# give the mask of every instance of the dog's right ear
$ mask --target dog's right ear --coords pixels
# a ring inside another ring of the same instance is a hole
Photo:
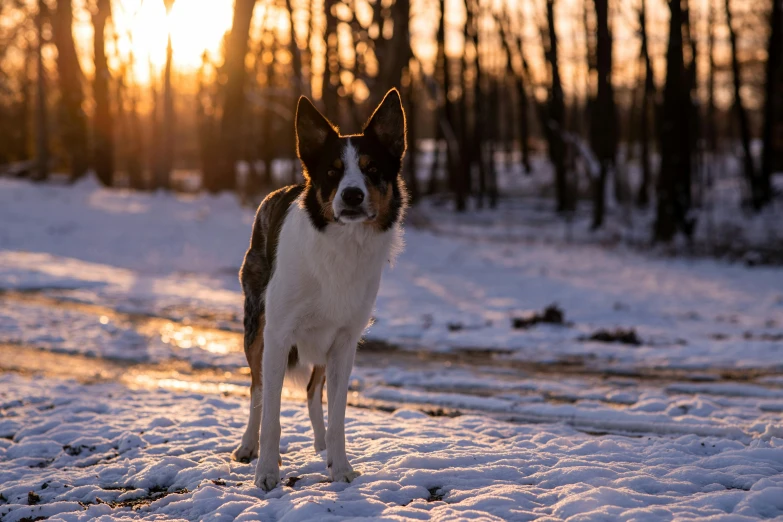
[[[299,157],[306,166],[312,163],[320,154],[330,135],[337,136],[336,129],[318,110],[307,97],[301,96],[298,102],[296,116],[296,133],[297,153]]]

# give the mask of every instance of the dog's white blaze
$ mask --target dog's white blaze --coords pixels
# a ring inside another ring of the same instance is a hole
[[[349,479],[355,475],[346,456],[344,444],[344,417],[349,380],[357,344],[370,319],[378,290],[383,266],[393,255],[401,240],[401,227],[396,225],[384,233],[365,226],[335,226],[319,231],[314,228],[300,198],[289,210],[280,231],[275,270],[266,291],[266,324],[264,332],[262,429],[255,484],[262,485],[267,478],[273,482],[280,476],[277,461],[279,453],[281,388],[290,347],[296,344],[301,364],[326,365],[329,423],[326,432],[326,444],[331,465],[331,478],[338,481]]]
[[[364,198],[361,208],[366,214],[370,214],[369,198],[364,176],[359,165],[358,154],[349,137],[346,141],[346,145],[341,154],[344,167],[344,173],[337,189],[337,194],[333,201],[333,209],[334,215],[339,217],[345,206],[341,196],[344,189],[351,187],[358,188],[362,191]]]
[[[342,159],[344,166],[344,174],[338,188],[338,195],[344,189],[350,187],[360,188],[366,197],[367,191],[364,177],[360,168],[358,154],[349,137],[346,141],[346,145],[342,153]]]

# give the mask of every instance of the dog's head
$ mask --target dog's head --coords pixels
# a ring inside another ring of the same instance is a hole
[[[304,201],[314,226],[321,231],[331,223],[344,224],[364,224],[385,232],[400,219],[405,202],[404,186],[401,175],[402,163],[406,148],[406,121],[398,90],[392,89],[386,95],[363,128],[362,134],[343,136],[314,106],[307,97],[301,97],[297,106],[296,123],[297,153],[302,163],[307,186]]]

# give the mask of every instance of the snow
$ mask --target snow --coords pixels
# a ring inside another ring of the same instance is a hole
[[[384,275],[371,328],[358,354],[350,388],[346,430],[348,455],[362,475],[351,484],[329,484],[324,455],[314,454],[306,409],[300,400],[283,401],[283,485],[266,494],[252,486],[253,464],[238,464],[228,458],[244,430],[248,384],[241,334],[242,297],[236,275],[249,239],[254,210],[240,207],[233,196],[180,196],[101,189],[91,178],[69,187],[0,179],[0,490],[0,519],[12,521],[40,517],[62,520],[118,519],[287,520],[357,518],[462,520],[732,518],[783,518],[783,268],[682,257],[580,240],[566,242],[546,228],[513,223],[517,211],[510,207],[458,217],[428,202],[411,212],[404,253]],[[564,311],[565,323],[513,328],[512,319],[555,303]],[[594,331],[634,328],[641,345],[585,341]]]
[[[0,458],[5,466],[0,514],[10,522],[26,517],[55,516],[59,520],[87,520],[108,514],[114,519],[179,518],[193,520],[276,520],[333,519],[344,516],[395,519],[440,519],[525,520],[539,517],[600,519],[608,517],[621,519],[700,518],[731,514],[753,518],[783,516],[783,439],[775,436],[744,443],[713,435],[688,434],[675,437],[590,436],[562,424],[514,425],[475,415],[435,419],[405,408],[391,415],[349,408],[347,426],[349,455],[362,475],[351,484],[328,484],[324,455],[314,454],[306,409],[302,403],[284,402],[282,443],[284,485],[267,494],[252,486],[253,465],[231,462],[228,455],[244,429],[244,399],[157,391],[131,391],[117,384],[84,385],[51,379],[45,386],[18,376],[0,376],[3,415],[25,427],[0,443]],[[162,496],[133,510],[128,500]],[[38,505],[27,505],[30,490],[40,497]]]
[[[374,323],[366,337],[418,349],[446,351],[464,349],[511,351],[522,360],[547,362],[572,361],[629,369],[760,368],[778,370],[783,366],[783,340],[766,340],[762,334],[779,335],[783,330],[783,280],[779,268],[732,265],[713,260],[670,259],[587,245],[546,244],[472,237],[457,239],[427,229],[407,228],[406,250],[394,268],[386,271],[379,294]],[[205,314],[225,328],[241,330],[241,296],[236,274],[248,242],[253,209],[241,209],[231,197],[150,195],[99,189],[89,179],[74,187],[33,186],[23,182],[0,180],[0,222],[0,288],[39,291],[61,298],[97,304],[121,311],[153,314],[167,318],[194,320]],[[527,331],[510,328],[512,318],[530,310],[538,310],[554,302],[562,307],[572,327],[540,326]],[[578,339],[600,328],[634,327],[643,341],[642,347],[584,342]],[[11,323],[10,329],[27,330],[19,316],[12,312],[4,320]],[[92,350],[110,349],[108,344],[100,342]]]

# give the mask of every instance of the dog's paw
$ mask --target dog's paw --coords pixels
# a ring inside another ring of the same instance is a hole
[[[319,441],[318,437],[315,439],[314,443],[315,453],[319,453],[325,450],[326,448],[326,444],[325,440],[322,436]]]
[[[234,450],[231,455],[232,460],[244,463],[249,463],[254,459],[258,457],[258,446],[250,447],[242,444]]]
[[[280,472],[279,467],[276,466],[271,469],[263,469],[257,468],[255,474],[254,482],[256,486],[268,492],[275,488],[280,481]]]
[[[345,482],[349,483],[362,474],[358,471],[354,470],[349,467],[348,468],[342,469],[331,468],[330,473],[332,482]]]

